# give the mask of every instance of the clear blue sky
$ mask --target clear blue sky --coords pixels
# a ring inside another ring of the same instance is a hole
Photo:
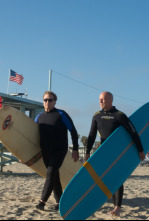
[[[128,115],[132,113],[143,104],[149,101],[149,34],[149,0],[0,0],[0,80],[1,84],[0,91],[6,93],[7,89],[9,68],[24,76],[24,82],[22,86],[19,86],[15,83],[10,83],[10,92],[24,92],[27,87],[30,99],[41,101],[43,92],[48,89],[48,76],[49,68],[69,77],[99,89],[95,90],[77,83],[61,76],[53,71],[52,89],[58,96],[59,99],[56,107],[65,109],[72,117],[78,130],[81,135],[88,135],[93,114],[99,109],[98,98],[101,91],[107,90],[112,92],[115,96],[114,105]],[[129,101],[128,99],[134,100],[138,102]],[[127,98],[122,100],[121,96]]]

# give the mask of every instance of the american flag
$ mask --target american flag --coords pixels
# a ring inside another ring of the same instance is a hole
[[[22,85],[24,78],[23,76],[16,73],[15,71],[11,70],[10,71],[10,81],[12,81],[18,83],[20,85]]]

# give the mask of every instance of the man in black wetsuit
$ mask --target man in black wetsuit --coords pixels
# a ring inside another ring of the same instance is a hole
[[[100,96],[100,104],[102,111],[98,112],[94,115],[90,132],[88,139],[87,150],[86,159],[87,161],[90,157],[90,152],[96,139],[97,131],[100,133],[101,139],[101,143],[103,143],[116,129],[122,125],[123,125],[128,132],[129,132],[133,139],[137,147],[139,154],[141,160],[143,161],[145,158],[145,154],[138,134],[134,126],[127,116],[123,113],[117,110],[113,105],[113,95],[109,92],[103,92]],[[113,200],[115,208],[114,209],[111,213],[111,214],[120,216],[122,202],[123,198],[124,188],[123,185],[113,196]]]
[[[71,119],[67,113],[61,110],[55,108],[57,97],[53,92],[44,92],[43,100],[44,98],[44,104],[45,112],[38,115],[35,121],[39,124],[40,132],[40,144],[42,151],[43,158],[45,165],[47,169],[47,176],[46,180],[42,194],[42,198],[37,206],[37,209],[44,210],[44,207],[50,196],[53,190],[56,201],[56,205],[52,208],[55,210],[59,210],[59,202],[62,195],[62,188],[60,180],[59,170],[62,165],[67,153],[68,149],[68,136],[67,132],[70,131],[72,137],[73,145],[73,150],[72,157],[74,160],[74,162],[77,162],[79,158],[78,147],[78,135],[74,125]]]

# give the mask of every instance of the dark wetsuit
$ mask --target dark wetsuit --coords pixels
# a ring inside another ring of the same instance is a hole
[[[43,113],[38,115],[35,121],[39,124],[40,132],[40,145],[42,150],[43,158],[45,165],[47,169],[47,177],[46,181],[42,195],[42,201],[46,202],[50,196],[53,190],[57,202],[58,204],[62,194],[62,188],[60,180],[59,171],[59,170],[62,165],[68,150],[68,129],[70,132],[72,137],[73,145],[73,150],[78,150],[78,135],[73,123],[71,119],[67,113],[61,110],[54,108],[52,111]]]
[[[124,126],[127,131],[129,132],[133,139],[136,145],[139,152],[143,152],[143,149],[141,141],[137,132],[134,126],[127,116],[123,113],[119,111],[114,107],[109,111],[105,111],[103,110],[98,112],[94,115],[90,132],[88,139],[87,150],[87,154],[89,154],[92,148],[96,138],[97,132],[98,131],[101,137],[101,143],[103,143],[118,127],[123,126]],[[123,195],[123,190],[124,192],[123,185],[113,197],[113,199],[115,206],[117,206],[121,207]]]

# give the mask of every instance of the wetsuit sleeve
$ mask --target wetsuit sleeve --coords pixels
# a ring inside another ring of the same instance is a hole
[[[90,154],[90,152],[93,147],[93,145],[95,141],[97,134],[97,123],[95,117],[93,117],[91,128],[88,139],[87,146],[87,154]]]
[[[139,152],[143,152],[144,151],[143,148],[140,138],[133,124],[130,120],[125,114],[120,112],[118,118],[119,116],[119,119],[121,123],[130,134],[133,139],[133,140],[135,143]]]
[[[69,115],[65,112],[62,112],[60,113],[63,121],[65,125],[70,132],[71,134],[73,145],[73,150],[79,151],[78,150],[79,146],[78,141],[78,134],[73,122]]]
[[[37,114],[39,115],[35,118],[35,122],[38,124],[39,124],[38,119],[41,114]]]

